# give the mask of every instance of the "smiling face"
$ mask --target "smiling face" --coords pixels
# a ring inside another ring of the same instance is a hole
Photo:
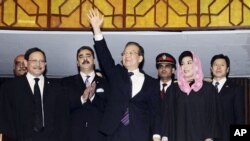
[[[228,67],[226,62],[225,59],[219,59],[221,58],[217,59],[213,62],[213,63],[211,67],[211,69],[214,79],[215,79],[219,80],[225,77],[226,77],[226,76],[229,71],[229,67]]]
[[[127,68],[127,69],[132,71],[138,68],[143,59],[144,58],[140,55],[139,51],[139,47],[133,44],[131,44],[127,46],[124,50],[122,54],[122,62],[125,68]]]
[[[44,54],[38,51],[34,51],[36,52],[31,53],[29,56],[28,60],[25,60],[25,66],[27,67],[27,71],[34,76],[37,77],[43,74],[45,70],[46,64],[45,56],[43,55]]]
[[[180,65],[182,71],[184,75],[184,78],[188,81],[192,81],[194,78],[193,61],[192,57],[188,56],[184,57],[183,58]]]
[[[94,69],[94,64],[95,60],[93,55],[91,51],[87,49],[84,49],[80,51],[79,52],[77,56],[77,64],[80,69],[80,71],[81,71],[88,74],[89,73],[93,71]]]

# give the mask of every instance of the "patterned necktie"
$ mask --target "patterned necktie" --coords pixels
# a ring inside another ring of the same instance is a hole
[[[161,99],[165,98],[164,97],[165,91],[165,87],[168,85],[165,83],[162,84],[162,89],[160,93]]]
[[[123,123],[123,125],[127,126],[129,123],[129,108],[127,107],[122,119],[121,118],[121,122]],[[131,76],[135,74],[132,72],[128,72],[128,76],[130,77],[130,93],[132,96],[132,83]]]
[[[216,82],[215,85],[214,85],[217,91],[218,92],[219,92],[218,89],[219,82]]]
[[[34,78],[35,82],[34,89],[34,99],[35,103],[34,108],[35,106],[35,112],[34,127],[34,131],[38,132],[42,130],[43,128],[43,122],[42,109],[41,94],[40,89],[38,84],[39,78]]]
[[[87,75],[86,78],[85,82],[85,86],[88,87],[90,84],[89,80],[90,76]]]

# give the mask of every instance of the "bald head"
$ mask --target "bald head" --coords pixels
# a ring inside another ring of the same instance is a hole
[[[13,71],[15,76],[19,76],[24,75],[27,71],[26,66],[25,68],[24,61],[25,59],[23,54],[21,54],[17,56],[14,61],[14,67]]]

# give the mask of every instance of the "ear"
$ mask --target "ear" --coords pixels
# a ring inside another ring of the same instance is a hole
[[[175,74],[176,69],[174,68],[172,68],[172,74]]]
[[[79,67],[80,66],[78,61],[76,61],[77,67]]]
[[[228,67],[226,71],[227,71],[228,74],[230,68]]]
[[[138,56],[140,57],[139,60],[140,64],[143,60],[143,56]]]

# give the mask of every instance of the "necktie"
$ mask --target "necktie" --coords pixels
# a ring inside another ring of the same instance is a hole
[[[122,120],[121,118],[121,122],[123,123],[123,125],[127,126],[129,123],[129,108],[126,108],[126,110],[124,114]],[[131,72],[128,72],[128,76],[130,77],[130,93],[132,96],[132,83],[131,76],[135,73]]]
[[[35,108],[35,112],[34,127],[34,131],[38,132],[42,130],[43,126],[42,108],[41,95],[38,83],[39,79],[40,78],[34,78],[35,82],[34,89],[34,94]]]
[[[88,87],[90,84],[89,80],[90,76],[87,75],[86,78],[85,82],[85,86]]]
[[[165,87],[168,85],[165,83],[162,84],[162,89],[160,95],[161,95],[161,99],[165,98],[164,97],[165,91]]]
[[[215,85],[214,85],[218,93],[218,88],[219,82],[216,82]]]

